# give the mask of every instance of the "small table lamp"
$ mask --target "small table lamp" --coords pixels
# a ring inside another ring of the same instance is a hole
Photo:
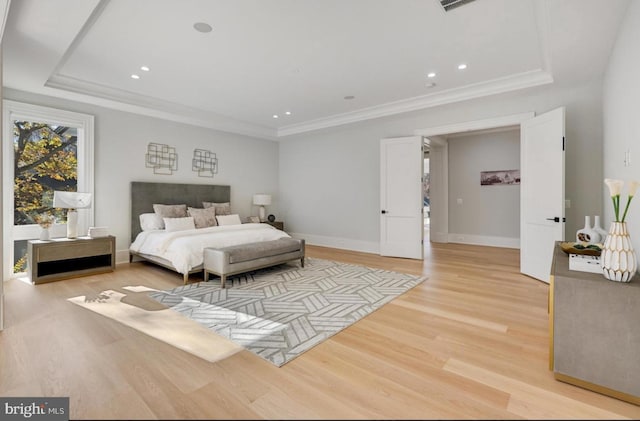
[[[260,206],[259,211],[259,217],[261,222],[265,222],[265,210],[264,206],[266,205],[270,205],[271,203],[271,195],[265,194],[257,194],[253,195],[253,204],[256,205]]]
[[[54,191],[53,207],[56,208],[68,209],[67,214],[67,238],[77,238],[77,228],[78,216],[77,209],[89,208],[91,204],[91,193],[86,193],[62,191]]]

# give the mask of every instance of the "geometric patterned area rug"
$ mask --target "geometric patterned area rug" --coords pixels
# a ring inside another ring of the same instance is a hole
[[[314,258],[306,258],[304,269],[298,261],[227,278],[227,288],[221,289],[219,278],[214,276],[211,281],[189,284],[167,291],[152,292],[148,295],[174,310],[238,344],[277,366],[281,366],[424,281],[426,277],[417,276]]]

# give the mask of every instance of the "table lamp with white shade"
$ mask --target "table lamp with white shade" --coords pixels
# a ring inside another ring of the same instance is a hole
[[[78,216],[77,209],[89,208],[91,205],[91,193],[87,193],[63,191],[54,191],[53,207],[56,208],[68,209],[67,214],[67,238],[77,238],[77,230]]]
[[[264,222],[266,218],[265,219],[265,214],[266,214],[264,206],[270,205],[271,203],[271,195],[267,194],[254,194],[253,197],[253,204],[256,205],[260,206],[259,211],[259,217],[261,222]]]

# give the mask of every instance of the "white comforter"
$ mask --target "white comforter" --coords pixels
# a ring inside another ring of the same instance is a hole
[[[163,230],[155,231],[142,231],[131,245],[129,249],[133,252],[164,258],[169,261],[179,273],[184,274],[203,263],[203,249],[209,247],[218,248],[247,243],[274,240],[281,238],[290,237],[287,233],[277,229],[270,225],[261,223],[248,223],[239,225],[220,226],[190,230],[169,232]]]

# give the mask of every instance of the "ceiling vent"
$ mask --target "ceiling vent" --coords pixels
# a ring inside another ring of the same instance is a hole
[[[471,2],[475,0],[439,0],[440,3],[446,12]]]

